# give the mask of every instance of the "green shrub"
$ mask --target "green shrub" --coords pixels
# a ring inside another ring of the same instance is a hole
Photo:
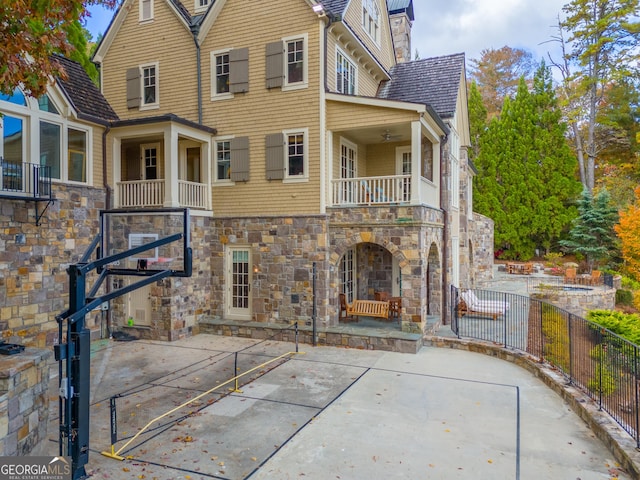
[[[545,358],[551,363],[567,371],[570,365],[570,353],[569,344],[570,340],[567,323],[567,319],[562,315],[557,314],[555,309],[552,305],[542,304],[542,331],[545,338],[544,351]]]
[[[640,315],[636,314],[626,314],[618,311],[602,310],[592,310],[587,315],[587,320],[607,329],[636,345],[640,345]]]
[[[617,305],[631,306],[633,303],[634,293],[630,290],[620,289],[616,291],[616,297],[615,301]]]
[[[588,381],[587,387],[593,394],[607,396],[613,394],[616,389],[616,382],[613,374],[607,364],[603,363],[596,366],[595,377]]]

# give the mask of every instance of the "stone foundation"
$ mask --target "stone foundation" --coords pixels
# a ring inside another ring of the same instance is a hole
[[[0,456],[24,456],[29,455],[33,448],[46,437],[49,411],[48,385],[49,381],[49,359],[52,355],[52,351],[27,348],[22,353],[6,356],[0,356]]]

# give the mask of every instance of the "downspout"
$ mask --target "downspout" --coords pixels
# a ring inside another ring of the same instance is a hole
[[[444,161],[445,146],[448,137],[444,134],[441,138],[440,159],[440,187],[439,191],[440,195],[440,208],[443,213],[443,239],[442,256],[443,260],[442,277],[443,292],[441,309],[442,313],[443,325],[447,324],[448,317],[449,313],[447,309],[447,299],[449,296],[449,289],[447,283],[448,278],[447,274],[448,266],[448,229],[449,223],[448,219],[449,211],[445,209],[446,198],[444,186],[445,172],[444,166],[448,163]]]
[[[198,37],[200,29],[200,23],[190,25],[190,30],[193,36],[194,43],[196,48],[197,90],[198,118],[198,124],[202,125],[203,121],[202,104],[201,65],[201,50],[200,45],[198,41]]]

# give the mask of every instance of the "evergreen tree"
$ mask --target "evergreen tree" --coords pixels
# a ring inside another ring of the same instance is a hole
[[[477,84],[474,80],[469,88],[468,103],[468,109],[470,129],[471,148],[469,150],[469,158],[473,161],[478,156],[480,148],[480,139],[487,127],[487,110],[483,103],[482,97],[478,88]]]
[[[515,98],[505,100],[500,116],[492,120],[487,130],[481,137],[479,155],[475,162],[478,174],[474,182],[474,202],[478,211],[494,220],[495,224],[494,238],[497,249],[506,249],[505,258],[530,259],[538,247],[547,249],[557,240],[576,215],[576,210],[571,204],[580,191],[580,184],[575,179],[576,162],[565,139],[566,126],[561,122],[561,115],[553,89],[549,70],[543,63],[534,76],[533,91],[529,92],[526,82],[522,77]]]
[[[601,190],[595,197],[585,188],[578,203],[579,216],[574,220],[574,224],[569,234],[569,239],[561,241],[561,245],[574,252],[584,255],[591,269],[602,260],[613,257],[618,250],[614,227],[618,221],[618,213],[616,208],[611,205],[610,196],[607,190]]]

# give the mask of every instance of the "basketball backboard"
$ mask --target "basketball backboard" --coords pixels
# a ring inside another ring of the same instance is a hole
[[[126,209],[104,210],[100,212],[101,246],[99,256],[101,258],[120,254],[150,244],[148,248],[108,264],[105,268],[112,274],[133,275],[150,275],[161,270],[170,270],[179,276],[187,274],[191,271],[189,210],[184,208],[168,209]],[[173,238],[172,242],[159,245],[163,239]]]

